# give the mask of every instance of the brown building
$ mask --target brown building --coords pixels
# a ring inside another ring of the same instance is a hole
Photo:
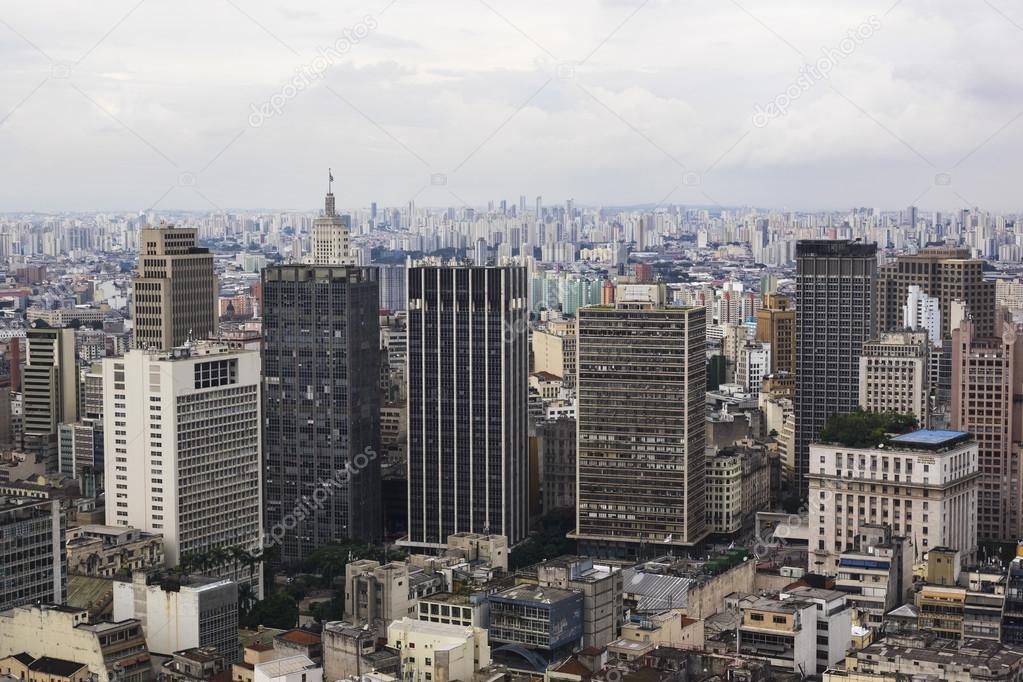
[[[140,230],[138,273],[134,281],[132,308],[135,348],[168,350],[181,345],[190,339],[214,338],[217,328],[217,304],[218,284],[213,265],[213,257],[208,249],[198,247],[196,230],[192,228],[176,228],[162,223],[158,228],[144,228]]]
[[[1018,541],[1023,531],[1023,485],[1021,481],[1020,442],[1023,435],[1023,405],[1014,398],[1023,392],[1023,340],[1018,326],[1002,321],[1003,331],[999,338],[983,337],[978,333],[975,321],[965,319],[952,334],[952,386],[951,429],[973,433],[979,447],[979,467],[981,476],[978,488],[977,523],[979,540]]]
[[[990,337],[995,335],[995,283],[983,279],[984,260],[970,258],[968,249],[945,247],[922,248],[916,255],[904,255],[878,269],[878,308],[876,333],[903,329],[903,311],[911,285],[919,285],[923,293],[940,299],[941,337],[946,339],[951,333],[951,304],[953,300],[964,300],[973,316],[978,337]]]
[[[796,367],[796,338],[795,334],[796,324],[795,310],[788,297],[775,293],[769,293],[764,296],[763,307],[756,311],[756,341],[771,344],[770,363],[769,373],[786,372],[794,375]]]

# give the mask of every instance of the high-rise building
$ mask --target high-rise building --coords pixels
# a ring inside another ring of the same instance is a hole
[[[406,285],[408,280],[404,265],[378,265],[379,273],[380,310],[401,311],[406,310],[407,300]]]
[[[925,294],[919,285],[910,285],[908,288],[907,299],[903,309],[903,327],[915,331],[919,330],[928,332],[929,342],[933,345],[939,345],[944,337],[942,333],[940,299]]]
[[[335,208],[335,199],[331,187],[334,177],[330,175],[325,203],[324,215],[315,218],[312,234],[312,253],[310,259],[311,263],[321,265],[352,265],[356,262],[351,252],[350,239],[350,233],[351,223],[350,216],[337,216]]]
[[[774,293],[769,293],[764,296],[763,306],[756,311],[756,341],[770,344],[770,373],[788,372],[794,375],[796,368],[796,312],[788,297]]]
[[[872,412],[893,412],[914,414],[921,426],[927,426],[929,411],[930,379],[929,365],[931,350],[927,332],[890,332],[863,344],[859,362],[859,404],[864,410]]]
[[[180,346],[190,339],[215,337],[218,322],[217,311],[218,282],[213,267],[213,257],[208,249],[198,247],[197,230],[193,228],[178,228],[171,225],[162,224],[156,228],[147,227],[140,230],[138,273],[133,284],[132,313],[134,328],[134,348],[166,350]]]
[[[78,376],[75,357],[74,329],[62,328],[30,328],[26,331],[27,359],[22,375],[22,430],[25,449],[47,459],[54,470],[58,469],[58,431],[61,423],[77,421],[78,411]]]
[[[666,305],[662,285],[621,285],[613,306],[595,306],[579,309],[577,337],[578,491],[576,532],[583,553],[598,556],[635,556],[667,547],[694,545],[708,534],[705,515],[705,472],[706,308]]]
[[[995,285],[993,281],[985,281],[983,276],[984,260],[970,258],[968,248],[930,247],[920,250],[917,254],[898,256],[895,262],[884,265],[878,271],[878,308],[876,332],[897,331],[903,327],[904,311],[912,285],[920,286],[920,292],[940,300],[940,322],[942,339],[951,334],[951,303],[956,300],[965,301],[973,316],[978,336],[985,338],[995,336]]]
[[[529,354],[526,268],[518,266],[485,267],[418,265],[409,269],[408,352],[408,547],[443,547],[448,536],[460,532],[505,535],[512,546],[528,533],[528,451],[527,402]]]
[[[873,336],[875,320],[876,244],[847,241],[812,240],[797,242],[796,381],[795,409],[796,419],[796,479],[802,491],[806,491],[809,466],[809,444],[816,440],[830,414],[852,412],[858,404],[859,357],[862,343]]]
[[[1023,389],[1023,344],[1018,327],[1005,321],[1002,335],[997,338],[980,338],[974,320],[966,319],[952,333],[951,428],[973,433],[979,449],[980,482],[978,487],[977,528],[979,539],[1017,542],[1023,532],[1023,481],[1020,460],[1020,444],[1023,437],[1023,407],[1015,398]]]
[[[124,356],[103,360],[106,516],[107,524],[127,526],[162,535],[167,567],[178,566],[182,557],[227,547],[258,548],[261,538],[259,356],[255,351],[234,349],[216,342],[198,342],[167,351],[132,350]],[[218,575],[233,576],[228,565],[212,569]],[[251,577],[258,590],[258,570]]]
[[[320,545],[344,539],[378,542],[381,538],[380,471],[380,352],[378,315],[379,293],[377,268],[316,264],[271,266],[263,274],[264,305],[262,359],[263,375],[265,479],[265,524],[267,532],[280,535],[281,558],[287,562],[300,561]]]
[[[67,566],[64,550],[67,520],[60,499],[38,499],[0,495],[0,577],[0,611],[26,604],[41,603],[62,603],[66,600]]]

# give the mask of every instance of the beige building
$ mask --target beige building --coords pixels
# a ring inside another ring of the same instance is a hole
[[[607,649],[609,658],[626,661],[642,657],[659,647],[668,647],[678,649],[699,650],[704,648],[704,621],[687,617],[678,610],[668,610],[659,613],[645,614],[639,622],[631,621],[622,626],[621,637],[608,645]]]
[[[325,207],[324,214],[316,218],[313,226],[311,263],[319,265],[355,265],[355,260],[351,254],[350,243],[350,218],[346,216],[338,216],[335,209],[335,198],[329,186],[328,192],[325,198]]]
[[[487,629],[433,623],[404,618],[390,624],[387,630],[388,645],[401,653],[403,680],[407,682],[471,682],[481,669],[489,666],[491,662]]]
[[[804,675],[812,675],[816,671],[817,651],[817,605],[811,602],[794,599],[785,599],[761,597],[741,608],[741,618],[736,637],[737,652],[741,655],[750,655],[767,659],[773,667]]]
[[[859,404],[865,411],[909,413],[916,415],[919,426],[927,426],[929,411],[929,359],[931,350],[927,332],[889,332],[863,344],[859,362]]]
[[[448,555],[461,557],[469,561],[485,561],[492,567],[507,571],[509,553],[508,542],[506,536],[493,534],[488,535],[465,532],[450,534],[447,539]]]
[[[67,531],[66,553],[69,573],[99,577],[112,577],[118,574],[129,574],[133,571],[162,567],[164,562],[162,535],[149,533],[130,527],[89,524],[72,528]]]
[[[945,682],[973,682],[980,679],[989,682],[1017,682],[1023,678],[1023,649],[985,640],[970,640],[966,642],[944,641],[930,637],[900,637],[884,639],[846,657],[845,670],[829,670],[823,677],[824,682],[900,682],[907,679],[938,680]]]
[[[578,310],[577,457],[577,526],[573,536],[580,541],[580,551],[593,556],[634,556],[642,546],[691,546],[707,536],[705,501],[705,474],[706,308],[665,305],[663,285],[622,285],[616,288],[616,304],[584,307]]]
[[[752,443],[741,443],[735,446],[723,448],[719,450],[708,449],[706,480],[706,503],[708,528],[712,533],[731,534],[753,526],[756,512],[768,510],[771,500],[771,477],[770,462],[763,448],[755,448]]]
[[[140,229],[138,274],[134,280],[132,303],[132,315],[134,327],[134,348],[167,350],[181,345],[190,339],[214,338],[218,327],[217,300],[219,286],[213,267],[213,256],[208,249],[198,247],[196,228],[177,228],[172,225],[162,224],[157,228],[148,227]]]
[[[770,344],[770,373],[787,372],[794,375],[796,368],[795,309],[788,297],[775,293],[769,293],[764,296],[763,306],[756,313],[756,341]]]
[[[148,682],[153,679],[150,658],[140,621],[134,619],[112,622],[89,623],[88,611],[59,606],[45,605],[31,605],[0,612],[0,658],[26,652],[35,659],[51,653],[59,653],[63,658],[84,664],[98,679],[128,682]]]
[[[950,546],[962,548],[964,560],[974,557],[977,550],[977,504],[978,448],[970,433],[921,430],[892,438],[882,447],[849,447],[839,443],[819,443],[811,445],[809,485],[809,571],[835,575],[839,558],[844,553],[857,548],[857,539],[868,525],[890,525],[894,534],[907,536],[921,555],[932,548]]]
[[[533,372],[547,372],[562,378],[565,386],[570,388],[576,384],[576,326],[574,321],[554,320],[547,323],[545,329],[534,331],[532,335],[533,365]]]
[[[63,328],[31,328],[26,331],[27,351],[27,360],[22,372],[22,431],[26,450],[36,453],[42,453],[55,463],[58,452],[57,434],[61,423],[75,422],[78,418],[78,375],[75,352],[75,330]]]

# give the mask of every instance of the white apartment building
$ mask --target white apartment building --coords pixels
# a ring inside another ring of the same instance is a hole
[[[105,450],[106,518],[108,525],[130,526],[146,532],[162,534],[167,567],[177,566],[183,554],[200,553],[219,547],[259,548],[261,539],[260,357],[257,351],[234,349],[218,343],[201,342],[168,351],[133,350],[124,356],[103,360]],[[223,576],[234,576],[229,565],[214,573]],[[258,570],[251,573],[258,594]],[[249,579],[249,571],[243,571],[240,583]]]
[[[780,593],[779,597],[782,601],[790,599],[814,604],[816,608],[816,672],[821,673],[843,661],[851,643],[852,621],[852,610],[848,607],[846,594],[840,591],[800,586]]]
[[[907,300],[903,310],[903,326],[908,329],[927,332],[930,343],[935,344],[941,344],[941,322],[940,299],[936,297],[932,297],[923,292],[919,285],[910,285],[908,289]]]
[[[927,425],[929,410],[930,376],[929,362],[931,349],[926,332],[895,332],[882,334],[879,338],[863,343],[859,362],[859,404],[864,410],[872,412],[894,412],[915,414],[921,427]]]
[[[967,432],[921,430],[889,439],[887,444],[874,448],[848,447],[838,443],[817,443],[810,446],[809,481],[809,570],[834,576],[840,554],[857,548],[857,539],[867,525],[889,525],[894,534],[908,537],[921,556],[932,547],[960,547],[964,561],[972,560],[977,550],[978,445]]]
[[[759,395],[762,386],[764,376],[770,373],[771,355],[771,347],[769,343],[749,343],[739,351],[736,365],[735,382],[741,385],[752,395]]]
[[[400,652],[401,667],[404,682],[448,682],[473,680],[480,669],[489,666],[491,662],[487,629],[443,624],[403,618],[392,622],[387,630],[388,645]]]

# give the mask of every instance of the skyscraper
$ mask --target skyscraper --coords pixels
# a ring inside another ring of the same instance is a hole
[[[940,321],[942,338],[947,338],[951,332],[951,305],[954,300],[965,301],[973,316],[978,337],[995,337],[995,282],[983,280],[984,260],[970,258],[968,248],[931,247],[922,249],[916,254],[899,256],[895,262],[884,265],[878,271],[878,311],[876,332],[897,331],[903,327],[904,309],[907,304],[911,286],[916,285],[921,293],[940,300]],[[939,339],[931,339],[933,344]]]
[[[381,539],[379,459],[380,396],[379,392],[380,366],[377,269],[337,265],[283,265],[267,268],[263,275],[264,314],[262,347],[265,472],[265,525],[267,533],[280,535],[281,558],[287,562],[300,561],[319,545],[350,538],[373,543]]]
[[[795,411],[796,415],[796,477],[801,491],[806,492],[810,442],[816,441],[830,414],[854,411],[859,403],[859,358],[863,342],[871,338],[875,328],[876,244],[850,241],[811,240],[797,242],[796,381]]]
[[[705,515],[705,472],[706,308],[665,305],[663,285],[623,285],[617,287],[615,304],[581,308],[578,312],[577,349],[578,492],[576,537],[583,553],[599,556],[633,557],[647,553],[646,548],[695,545],[708,534]]]
[[[310,257],[310,263],[321,265],[350,265],[355,263],[350,244],[350,216],[337,216],[335,208],[335,198],[332,192],[333,177],[330,173],[325,203],[324,215],[315,218],[312,234],[312,253]]]
[[[126,356],[103,359],[106,515],[107,525],[124,525],[162,535],[167,566],[177,566],[183,556],[200,554],[217,548],[240,547],[246,549],[260,546],[260,431],[259,358],[255,351],[233,349],[223,344],[202,341],[167,351],[131,350]],[[234,575],[226,564],[212,570],[223,577]],[[251,578],[256,586],[259,578],[257,570]]]
[[[78,411],[78,377],[75,352],[75,333],[73,329],[63,328],[30,328],[26,331],[27,359],[22,376],[22,421],[23,445],[25,449],[47,459],[49,467],[55,471],[58,467],[58,436],[60,423],[77,421]]]
[[[134,281],[132,312],[134,327],[134,347],[167,350],[181,345],[190,339],[214,337],[217,329],[217,309],[218,284],[213,267],[213,257],[209,250],[197,247],[197,231],[193,228],[177,228],[171,225],[162,224],[156,228],[147,227],[140,230],[138,274]]]
[[[408,289],[408,498],[408,547],[442,547],[451,533],[470,532],[506,535],[510,545],[521,541],[528,531],[528,466],[527,391],[529,367],[527,284],[524,266],[493,267],[419,265],[409,268]]]

